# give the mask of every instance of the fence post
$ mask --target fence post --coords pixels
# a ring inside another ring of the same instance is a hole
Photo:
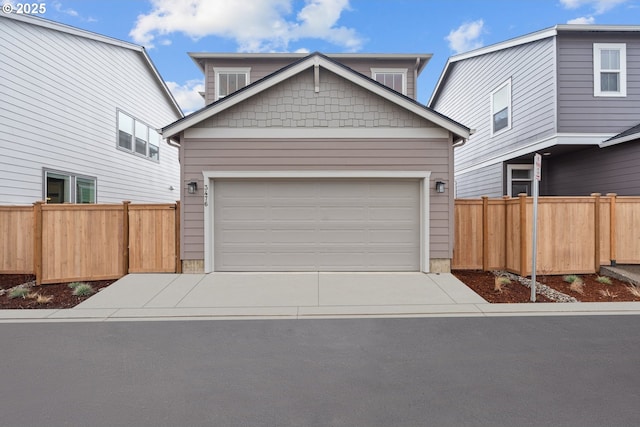
[[[489,240],[488,235],[489,222],[488,219],[488,196],[482,196],[482,252],[482,259],[483,271],[488,271]]]
[[[504,209],[503,216],[504,214],[504,229],[503,234],[504,256],[502,262],[502,269],[507,270],[507,258],[509,234],[509,222],[507,216],[508,211],[508,207],[507,200],[511,200],[511,197],[505,194],[502,201]]]
[[[38,201],[33,204],[34,234],[34,247],[33,251],[34,265],[34,273],[36,277],[36,285],[39,286],[42,284],[42,209],[43,201]]]
[[[123,240],[122,260],[123,266],[123,270],[122,272],[123,276],[128,274],[129,270],[129,205],[132,203],[129,201],[123,201],[123,234],[122,232]]]
[[[520,215],[520,276],[524,277],[526,276],[527,250],[527,244],[526,215],[526,203],[527,193],[521,193],[517,196],[519,197]]]
[[[610,266],[616,266],[616,199],[617,193],[608,193],[607,196],[611,198],[610,201]]]
[[[601,193],[592,193],[591,195],[594,199],[594,246],[594,264],[595,272],[599,274],[600,262],[600,199]]]
[[[175,273],[182,273],[181,258],[180,250],[181,244],[180,232],[181,226],[180,228],[181,218],[181,202],[176,200],[175,219]]]

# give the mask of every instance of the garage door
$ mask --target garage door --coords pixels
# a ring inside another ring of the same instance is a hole
[[[317,179],[229,180],[217,179],[214,183],[214,262],[216,271],[418,271],[420,251],[420,186],[418,180],[391,179]]]

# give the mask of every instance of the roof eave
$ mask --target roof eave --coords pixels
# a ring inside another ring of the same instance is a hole
[[[561,24],[555,26],[484,47],[459,54],[449,57],[433,91],[429,101],[427,105],[431,106],[439,94],[440,87],[453,63],[506,49],[556,36],[561,32],[640,32],[640,26],[636,25],[591,25],[587,24],[583,25],[575,24]]]
[[[635,140],[640,140],[640,132],[638,132],[633,134],[627,135],[623,137],[615,138],[615,137],[602,142],[599,145],[600,148],[603,148]]]
[[[24,22],[46,28],[51,29],[69,34],[78,36],[129,49],[137,51],[141,51],[144,47],[131,43],[89,31],[74,27],[68,25],[31,15],[10,13],[0,15],[0,16],[18,21]]]
[[[2,15],[1,16],[30,24],[76,36],[123,48],[132,50],[141,54],[144,60],[161,87],[164,91],[167,98],[180,117],[184,116],[182,110],[177,102],[151,59],[143,46],[134,44],[81,29],[46,19],[34,16],[11,13]]]
[[[426,119],[449,131],[460,138],[468,138],[470,134],[470,129],[432,110],[415,102],[411,102],[403,96],[384,87],[363,75],[337,63],[325,55],[315,53],[295,64],[275,73],[270,77],[255,83],[255,86],[229,96],[218,102],[204,108],[197,112],[162,129],[163,137],[170,138],[180,133],[186,129],[216,114],[253,96],[274,85],[315,65],[319,65],[336,74]]]

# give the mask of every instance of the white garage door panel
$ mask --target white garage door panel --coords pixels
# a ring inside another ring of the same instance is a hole
[[[419,180],[343,179],[221,180],[214,180],[214,255],[216,271],[419,271],[420,217]]]

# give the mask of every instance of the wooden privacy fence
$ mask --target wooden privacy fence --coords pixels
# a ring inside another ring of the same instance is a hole
[[[599,193],[588,197],[539,197],[538,212],[537,272],[541,274],[582,274],[598,272],[601,265],[640,264],[640,197],[618,197],[613,193],[603,197]],[[505,197],[501,199],[459,199],[455,201],[455,235],[453,269],[507,270],[525,276],[532,274],[532,254],[533,198],[521,195],[517,198]]]
[[[71,205],[63,204],[45,204],[38,202],[31,207],[15,206],[0,207],[0,274],[36,274],[37,284],[87,280],[100,280],[120,278],[128,273],[167,272],[181,272],[179,256],[179,204],[133,204],[124,201],[122,205],[110,204]]]

